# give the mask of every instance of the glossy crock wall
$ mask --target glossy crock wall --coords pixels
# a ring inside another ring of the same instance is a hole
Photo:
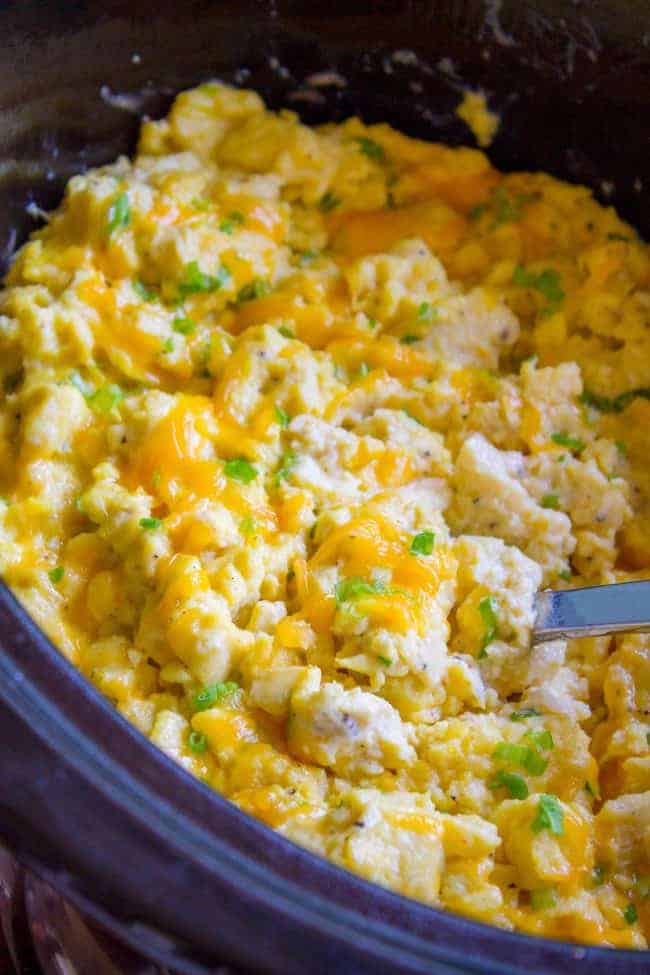
[[[70,174],[131,149],[140,113],[162,114],[175,91],[214,75],[258,88],[275,105],[287,105],[315,122],[359,112],[368,120],[387,120],[413,134],[456,143],[469,141],[468,133],[452,112],[464,84],[483,85],[504,122],[490,155],[503,168],[541,168],[590,185],[648,233],[650,209],[644,188],[650,144],[650,6],[644,2],[575,2],[571,0],[435,2],[240,2],[19,2],[0,6],[0,246],[6,258],[34,223],[25,205],[53,206]],[[4,590],[0,593],[0,835],[25,863],[82,908],[86,916],[143,953],[178,972],[208,972],[225,959],[255,970],[291,973],[475,972],[640,973],[650,966],[641,953],[607,952],[514,936],[409,902],[321,862],[248,818],[183,773],[124,723],[47,643]],[[348,83],[315,88],[306,81],[314,72],[335,69]],[[96,975],[85,956],[68,959],[84,974]]]

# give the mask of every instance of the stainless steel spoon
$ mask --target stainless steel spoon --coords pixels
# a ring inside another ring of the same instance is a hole
[[[536,616],[531,641],[533,645],[561,638],[594,636],[626,632],[650,632],[650,580],[644,580],[591,587],[553,591],[549,590],[538,593],[535,600]]]

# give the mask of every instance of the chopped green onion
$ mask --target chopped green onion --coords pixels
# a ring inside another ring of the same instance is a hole
[[[635,924],[638,920],[638,913],[636,907],[633,903],[629,903],[625,909],[623,915],[625,922],[629,925]]]
[[[508,772],[500,769],[488,784],[489,788],[493,790],[500,788],[506,788],[511,798],[524,799],[528,797],[529,793],[527,784],[523,778],[515,773]]]
[[[531,890],[530,894],[531,906],[535,911],[548,909],[556,906],[557,902],[555,891],[551,888]]]
[[[534,746],[543,750],[552,750],[554,747],[554,741],[551,732],[546,729],[538,731],[528,731],[525,736],[526,739],[531,741]]]
[[[526,707],[513,711],[510,715],[510,720],[514,722],[520,722],[532,717],[541,716],[541,712],[532,707]]]
[[[493,753],[493,757],[499,760],[510,762],[524,768],[532,775],[538,775],[543,773],[549,763],[533,748],[525,745],[505,742],[501,742],[495,749]]]
[[[565,294],[561,286],[558,272],[552,269],[546,269],[538,274],[529,271],[521,265],[517,265],[513,274],[512,283],[516,285],[537,290],[549,303],[545,311],[549,313],[555,311],[564,299]]]
[[[218,705],[238,690],[238,683],[227,681],[229,682],[222,682],[207,686],[194,697],[193,702],[194,711],[203,711],[209,709],[214,705]]]
[[[245,219],[243,215],[236,211],[231,211],[220,223],[219,227],[220,231],[228,235],[232,235],[236,226],[241,225]]]
[[[558,510],[560,502],[557,494],[550,493],[543,496],[540,503],[542,508]]]
[[[57,567],[50,570],[48,574],[50,581],[54,584],[58,584],[63,578],[65,569],[61,566],[57,566]]]
[[[493,751],[492,756],[498,759],[514,763],[524,767],[530,750],[527,746],[514,743],[504,742],[500,742]]]
[[[268,294],[271,289],[269,282],[259,278],[255,278],[240,288],[237,294],[237,302],[242,303],[258,299]]]
[[[174,349],[174,344],[173,339],[170,337],[165,340],[165,341],[161,347],[161,354],[167,354],[171,353]]]
[[[377,655],[377,659],[379,663],[380,663],[384,666],[387,667],[391,666],[392,662],[389,658],[386,657],[381,655]]]
[[[279,467],[275,475],[275,482],[278,486],[281,480],[287,480],[291,471],[296,464],[298,459],[297,454],[293,451],[285,451],[281,458]]]
[[[211,335],[207,342],[203,343],[199,352],[199,362],[202,367],[200,374],[205,378],[210,378],[212,374],[209,367],[215,345],[214,340],[214,335]]]
[[[275,413],[276,419],[280,426],[284,428],[288,427],[290,420],[289,416],[282,408],[275,404]]]
[[[489,208],[488,203],[481,203],[471,208],[468,215],[470,220],[473,222],[477,221]]]
[[[585,443],[579,438],[571,436],[565,430],[557,433],[552,434],[551,439],[555,444],[568,448],[577,453],[584,451]]]
[[[552,305],[559,305],[564,298],[564,292],[560,284],[560,279],[557,272],[549,269],[539,274],[537,278],[536,288]]]
[[[335,195],[332,191],[329,190],[324,193],[319,202],[319,208],[322,212],[326,213],[330,212],[334,209],[341,203],[341,199]]]
[[[484,634],[479,654],[479,660],[487,655],[487,648],[494,639],[497,632],[497,620],[498,604],[496,600],[493,596],[486,596],[481,599],[478,605],[478,610],[484,624]]]
[[[142,528],[148,531],[158,530],[161,527],[162,523],[161,519],[154,517],[145,517],[140,519],[139,524]]]
[[[563,570],[558,573],[558,577],[564,581],[568,582],[571,581],[573,576],[571,570]]]
[[[418,308],[418,318],[423,321],[431,322],[436,321],[439,316],[438,309],[428,302],[422,302]]]
[[[373,140],[367,137],[357,137],[355,140],[359,145],[361,153],[374,160],[381,161],[385,159],[385,151],[383,147]]]
[[[242,520],[240,524],[240,530],[242,534],[247,535],[253,534],[255,530],[256,526],[254,519],[251,515],[246,515]]]
[[[548,761],[532,749],[527,749],[527,753],[523,765],[531,775],[541,775],[546,769],[548,765]]]
[[[521,217],[522,209],[524,205],[532,201],[536,197],[532,194],[518,194],[513,198],[504,187],[499,186],[494,190],[491,202],[495,215],[494,226],[496,227],[508,222],[517,222]]]
[[[636,398],[650,399],[650,388],[638,388],[619,395],[615,400],[617,412],[621,412]]]
[[[175,332],[185,335],[191,334],[196,329],[196,324],[192,318],[185,316],[177,316],[172,323],[172,327]]]
[[[531,194],[517,194],[513,198],[503,186],[497,186],[493,192],[490,200],[474,207],[469,212],[470,220],[475,221],[492,208],[494,218],[491,230],[495,229],[504,223],[518,221],[521,217],[523,206],[536,198]]]
[[[514,270],[512,279],[512,283],[518,286],[525,287],[534,287],[537,276],[533,273],[526,270],[523,265],[517,265]]]
[[[366,362],[362,362],[359,367],[359,375],[362,379],[367,376],[369,372],[369,368]]]
[[[154,302],[158,296],[154,290],[150,289],[139,279],[134,279],[132,282],[133,289],[142,300],[146,302]]]
[[[345,603],[367,596],[380,595],[386,594],[387,590],[385,584],[379,580],[373,581],[369,581],[359,577],[350,577],[337,582],[335,589],[335,595],[336,605],[339,607]]]
[[[117,230],[125,229],[131,221],[131,210],[127,192],[122,192],[115,198],[108,211],[108,219],[107,232],[109,237]]]
[[[191,261],[184,268],[184,280],[179,283],[179,294],[182,299],[193,294],[214,292],[222,288],[230,280],[230,273],[223,265],[218,269],[217,274],[213,276],[201,270],[197,261]]]
[[[404,345],[410,345],[420,340],[420,336],[413,334],[409,333],[404,335],[400,337],[400,343]]]
[[[224,473],[230,478],[239,481],[244,484],[248,484],[256,478],[258,473],[255,467],[247,460],[243,458],[237,458],[225,462],[224,467]]]
[[[86,397],[87,403],[95,410],[101,413],[109,413],[117,407],[124,398],[124,393],[118,385],[112,384],[106,384],[98,389],[94,392]]]
[[[614,400],[609,397],[599,395],[585,388],[578,398],[580,402],[601,412],[611,412],[615,411]]]
[[[636,398],[641,398],[650,399],[650,388],[641,387],[621,394],[613,398],[608,397],[604,395],[600,395],[585,389],[579,398],[581,402],[602,412],[607,412],[620,413]]]
[[[296,337],[295,336],[292,330],[286,326],[283,325],[278,328],[278,332],[284,337],[288,339],[292,339]]]
[[[414,555],[427,556],[432,554],[435,541],[435,534],[431,531],[424,531],[415,535],[412,540],[409,551]]]
[[[188,741],[189,746],[192,751],[198,754],[203,753],[207,747],[207,738],[205,734],[194,731],[192,731],[189,736]]]
[[[533,368],[537,368],[538,356],[535,354],[531,354],[521,360],[520,364],[520,370],[525,366],[529,365]]]
[[[535,817],[531,824],[532,831],[537,833],[547,829],[554,835],[558,836],[563,835],[564,829],[564,816],[562,808],[556,796],[549,794],[542,794],[539,798]]]

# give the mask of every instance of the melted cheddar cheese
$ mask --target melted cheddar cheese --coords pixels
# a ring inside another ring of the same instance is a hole
[[[249,813],[336,863],[404,894],[505,928],[602,945],[645,948],[650,932],[650,637],[638,635],[529,646],[536,590],[644,577],[650,575],[650,471],[645,443],[650,420],[650,252],[634,231],[582,189],[541,174],[499,174],[479,151],[428,144],[355,119],[310,130],[289,112],[269,113],[257,95],[213,83],[179,95],[166,120],[144,123],[136,157],[71,179],[62,206],[16,255],[0,299],[0,367],[4,389],[0,417],[0,568],[5,580],[64,653],[150,740]],[[495,127],[474,95],[460,112],[486,142]]]

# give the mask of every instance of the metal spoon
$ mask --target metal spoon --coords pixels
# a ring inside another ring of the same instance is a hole
[[[533,645],[560,638],[596,636],[624,632],[650,632],[650,580],[645,580],[574,589],[538,592],[535,600],[536,614],[531,641]]]

